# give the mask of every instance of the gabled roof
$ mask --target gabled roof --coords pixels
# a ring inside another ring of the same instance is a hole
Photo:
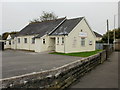
[[[58,35],[69,34],[73,29],[84,17],[79,17],[81,18],[68,19],[63,23],[55,30],[54,31],[54,32],[49,35]]]
[[[45,21],[37,23],[33,23],[28,25],[20,31],[17,35],[18,36],[33,35],[37,34],[39,35],[34,38],[39,38],[45,35],[45,34],[54,35],[61,35],[70,33],[73,29],[84,17],[77,18],[71,19],[66,19],[66,17],[64,18],[60,18],[55,20]]]
[[[104,37],[102,35],[94,31],[93,32],[95,33],[96,37]]]
[[[36,23],[32,23],[28,25],[20,31],[17,35],[18,36],[31,35],[39,34],[38,35],[38,37],[41,37],[46,34],[53,30],[56,26],[62,22],[65,18],[58,18],[60,19],[46,21]]]

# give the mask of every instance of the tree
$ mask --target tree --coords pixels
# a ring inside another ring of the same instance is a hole
[[[48,13],[48,12],[43,11],[42,16],[41,14],[40,18],[41,21],[54,20],[58,18],[58,16],[57,16],[52,12]]]
[[[15,31],[11,32],[6,32],[2,34],[2,40],[6,40],[9,34],[11,35],[14,34],[14,35],[18,33],[19,32],[13,32]]]
[[[2,34],[2,39],[5,40],[6,40],[9,34],[10,33],[6,32]]]
[[[115,32],[115,37],[116,39],[120,39],[120,28],[112,30],[109,31],[109,36],[110,40],[109,38],[110,43],[113,43],[114,39],[114,30]],[[101,42],[106,43],[107,43],[108,39],[108,32],[105,33],[107,34],[104,34],[102,39]]]
[[[31,21],[29,22],[31,23],[35,23],[44,21],[53,20],[57,19],[59,17],[57,16],[52,12],[48,13],[50,12],[47,12],[43,11],[41,16],[38,18],[34,19]]]

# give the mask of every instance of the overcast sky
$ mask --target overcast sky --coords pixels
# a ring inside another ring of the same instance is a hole
[[[43,11],[50,12],[54,12],[58,17],[62,17],[67,16],[67,18],[74,18],[78,17],[85,16],[88,22],[92,29],[93,30],[98,32],[99,33],[104,34],[106,31],[106,20],[109,19],[110,29],[113,29],[114,27],[114,15],[116,15],[116,28],[118,24],[117,25],[118,20],[117,16],[118,12],[118,3],[116,2],[5,2],[3,3],[2,4],[2,25],[0,25],[0,28],[2,28],[2,32],[1,30],[0,33],[14,31],[19,31],[26,26],[29,22],[31,20],[40,16],[42,12]],[[0,7],[1,9],[1,4]]]

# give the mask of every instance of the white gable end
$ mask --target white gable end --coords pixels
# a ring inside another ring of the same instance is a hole
[[[8,39],[6,40],[11,39],[10,33],[7,38]]]

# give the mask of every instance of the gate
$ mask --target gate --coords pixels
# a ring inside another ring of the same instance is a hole
[[[0,42],[0,50],[4,50],[4,42]]]

